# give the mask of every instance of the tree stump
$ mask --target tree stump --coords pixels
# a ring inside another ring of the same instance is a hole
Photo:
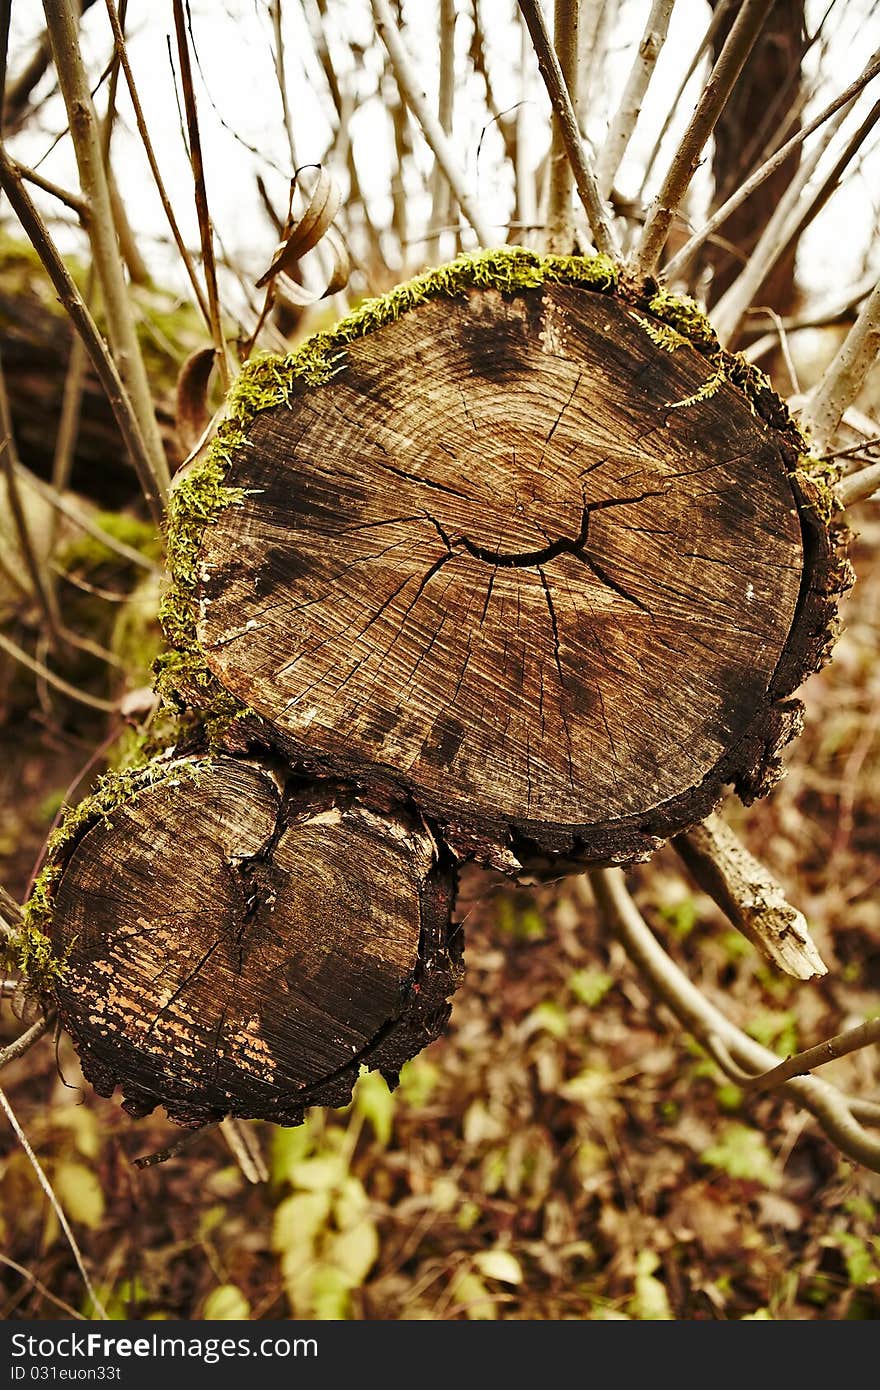
[[[456,851],[506,866],[531,851],[573,855],[581,861],[632,860],[709,812],[729,782],[748,796],[770,784],[778,750],[797,726],[797,711],[781,702],[815,666],[827,634],[831,544],[794,475],[801,441],[781,404],[754,373],[748,394],[705,326],[697,346],[656,318],[636,296],[550,281],[514,294],[483,287],[452,297],[441,293],[339,347],[331,379],[315,386],[296,357],[273,365],[276,404],[253,410],[224,477],[236,497],[202,531],[194,560],[199,655],[221,686],[265,720],[289,754],[321,772],[395,786],[437,824]]]
[[[729,783],[747,800],[771,787],[800,713],[790,694],[823,659],[847,569],[824,509],[831,495],[803,469],[803,441],[761,374],[722,351],[697,311],[650,286],[625,286],[607,260],[549,258],[512,248],[462,260],[410,283],[284,357],[245,368],[207,454],[176,483],[169,543],[173,580],[163,610],[170,645],[157,680],[198,723],[179,749],[74,825],[37,895],[62,972],[53,994],[96,1089],[122,1087],[128,1109],[139,1115],[161,1102],[173,1120],[194,1125],[227,1113],[295,1124],[307,1104],[342,1104],[362,1063],[389,1075],[442,1029],[460,972],[460,932],[450,926],[456,866],[468,856],[512,873],[635,860],[709,814]]]
[[[220,758],[177,761],[162,767],[162,781],[145,787],[91,825],[68,853],[55,895],[52,936],[55,953],[67,964],[55,989],[60,1020],[77,1045],[85,1074],[100,1094],[109,1095],[121,1083],[128,1112],[142,1116],[161,1102],[174,1122],[193,1126],[230,1114],[296,1124],[309,1104],[346,1104],[362,1063],[382,1070],[393,1083],[400,1065],[439,1033],[450,1013],[447,1001],[460,975],[459,955],[448,935],[453,881],[425,827],[403,809],[368,807],[342,786],[304,787],[255,762]]]

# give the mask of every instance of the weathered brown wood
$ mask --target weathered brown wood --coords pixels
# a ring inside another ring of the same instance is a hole
[[[798,707],[782,701],[814,667],[827,639],[832,546],[793,478],[798,444],[783,406],[769,391],[765,415],[698,350],[655,322],[636,299],[547,284],[511,296],[488,290],[428,302],[344,347],[334,379],[318,387],[293,380],[288,403],[259,411],[248,430],[248,446],[235,452],[226,482],[246,493],[204,532],[199,559],[199,643],[208,665],[224,687],[268,722],[285,752],[322,772],[400,788],[439,826],[452,849],[509,866],[535,850],[593,860],[633,859],[708,813],[731,782],[747,797],[767,790],[778,773],[778,750],[798,727]]]
[[[434,840],[417,817],[398,807],[368,807],[340,784],[308,788],[264,764],[217,757],[171,764],[162,780],[139,791],[81,834],[67,859],[56,891],[51,931],[54,951],[67,962],[55,992],[59,1017],[76,1044],[86,1076],[102,1095],[122,1086],[125,1109],[139,1116],[162,1104],[176,1123],[196,1125],[230,1114],[296,1124],[308,1104],[346,1104],[361,1064],[379,1068],[394,1082],[399,1066],[441,1031],[460,972],[460,952],[448,933],[453,878],[440,863]]]

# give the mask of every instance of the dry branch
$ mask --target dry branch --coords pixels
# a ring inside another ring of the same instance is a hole
[[[462,211],[476,234],[479,243],[485,247],[491,246],[495,239],[476,202],[467,187],[465,179],[457,164],[450,142],[430,107],[406,47],[395,22],[388,0],[371,0],[377,30],[386,48],[401,93],[417,122]]]
[[[668,31],[674,0],[653,0],[642,36],[618,106],[599,154],[596,172],[600,193],[607,198],[611,192],[617,173],[637,124],[643,102]]]
[[[690,980],[683,974],[655,939],[627,890],[623,873],[616,869],[590,871],[589,878],[602,920],[620,941],[633,964],[643,973],[654,995],[668,1007],[678,1022],[711,1052],[717,1039],[737,1067],[752,1075],[764,1074],[779,1064],[779,1058],[732,1024]],[[813,1114],[828,1137],[846,1156],[876,1172],[880,1172],[880,1143],[855,1119],[861,1105],[814,1076],[801,1076],[782,1081],[780,1090]],[[721,1061],[717,1048],[713,1053]]]
[[[796,978],[806,980],[828,972],[810,935],[808,924],[802,913],[788,903],[782,888],[769,872],[741,843],[725,823],[715,814],[701,824],[674,839],[674,846],[697,883],[716,903],[735,926],[776,966]]]
[[[102,295],[107,330],[114,359],[128,392],[141,441],[141,452],[147,461],[152,481],[160,497],[166,493],[169,481],[168,467],[158,429],[152,395],[136,331],[133,306],[125,278],[119,249],[101,143],[99,126],[79,45],[78,20],[70,0],[44,0],[44,9],[59,83],[65,103],[79,172],[82,195],[89,208],[87,227]]]
[[[594,171],[585,149],[576,115],[561,67],[551,41],[539,0],[517,0],[537,57],[539,70],[547,91],[578,191],[597,250],[602,254],[615,258],[619,256],[619,244],[611,223],[610,209],[600,195]]]
[[[744,0],[717,61],[703,89],[693,115],[674,155],[666,175],[647,216],[634,267],[637,274],[648,275],[653,273],[660,259],[672,221],[683,200],[707,142],[772,5],[773,0]]]

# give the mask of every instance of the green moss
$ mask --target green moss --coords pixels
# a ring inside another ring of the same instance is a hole
[[[66,854],[86,831],[99,822],[112,826],[112,812],[121,806],[131,804],[140,794],[165,782],[173,782],[185,777],[198,778],[200,765],[197,761],[148,759],[153,748],[145,744],[131,751],[132,765],[119,767],[100,778],[92,794],[68,810],[47,841],[45,861],[23,910],[24,918],[20,929],[8,944],[7,951],[33,991],[41,995],[50,993],[65,969],[65,961],[55,954],[50,935],[55,892],[62,875]]]
[[[137,551],[146,558],[159,563],[162,558],[162,541],[153,525],[124,512],[98,512],[92,518],[96,525],[114,539]],[[89,574],[106,565],[123,566],[128,562],[100,540],[87,533],[82,533],[59,549],[58,560],[64,571],[83,570]]]
[[[717,368],[715,372],[709,377],[696,392],[686,398],[670,403],[669,408],[674,409],[686,408],[713,397],[727,378],[723,366]]]
[[[637,316],[637,321],[651,340],[664,351],[673,352],[678,348],[688,343],[688,339],[674,328],[667,324],[658,325],[641,316]]]
[[[653,295],[648,304],[651,313],[689,340],[692,344],[705,352],[717,352],[720,346],[717,336],[708,319],[693,299],[686,296],[677,296],[662,288]]]
[[[812,507],[826,525],[830,522],[834,513],[840,510],[840,505],[835,492],[835,488],[842,474],[842,469],[838,463],[804,453],[799,456],[796,471],[796,476],[808,505]]]

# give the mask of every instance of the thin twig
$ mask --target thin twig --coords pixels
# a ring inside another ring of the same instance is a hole
[[[551,141],[549,154],[546,247],[552,254],[570,254],[573,248],[574,234],[572,199],[572,166],[567,155],[565,134],[559,118],[554,111],[551,122]],[[554,20],[553,43],[556,56],[575,119],[577,122],[577,60],[579,0],[554,0]]]
[[[86,202],[78,195],[62,187],[20,162],[16,161],[18,170],[22,178],[62,202],[76,213],[84,227],[88,218],[88,208]]]
[[[232,1116],[227,1116],[221,1122],[219,1128],[243,1175],[248,1182],[255,1185],[267,1182],[270,1176],[258,1141],[252,1129],[246,1124]]]
[[[835,492],[842,506],[849,507],[859,502],[871,499],[880,489],[880,462],[875,462],[855,472],[848,474],[837,483]]]
[[[183,0],[172,0],[183,97],[186,116],[189,150],[208,301],[211,330],[215,348],[217,365],[224,393],[229,392],[230,376],[226,345],[223,332],[218,292],[212,228],[208,205],[195,93],[184,12]]]
[[[21,1127],[9,1101],[2,1089],[0,1089],[0,1103],[37,1177],[39,1183],[47,1197],[73,1254],[75,1262],[98,1318],[105,1321],[108,1315],[92,1284],[85,1267],[81,1253],[65,1214],[44,1172]]]
[[[880,282],[879,280],[845,339],[827,368],[799,417],[802,427],[808,430],[815,448],[820,452],[831,444],[847,407],[854,402],[868,371],[880,352]]]
[[[866,86],[880,70],[880,54],[875,54],[866,66],[862,74],[812,120],[800,130],[754,172],[713,214],[664,267],[664,274],[670,279],[684,274],[696,253],[713,233],[764,181],[780,168],[803,142]]]
[[[653,273],[659,261],[674,217],[681,204],[700,161],[704,147],[714,128],[770,10],[774,0],[743,0],[720,54],[705,85],[658,193],[648,213],[635,263],[636,274],[646,276]]]
[[[71,0],[42,0],[59,83],[67,111],[83,196],[89,207],[87,229],[101,292],[111,351],[127,388],[136,424],[155,489],[164,499],[170,482],[168,466],[158,428],[150,385],[137,335],[133,309],[119,249],[101,143],[100,129],[79,45],[78,20]]]
[[[12,418],[2,365],[0,360],[0,469],[6,484],[6,494],[23,563],[31,582],[33,595],[43,615],[50,643],[54,648],[58,646],[60,635],[60,619],[53,582],[37,554],[18,486],[18,473],[19,461],[12,431]]]
[[[628,956],[649,982],[654,995],[668,1007],[680,1024],[711,1051],[711,1039],[720,1039],[736,1066],[760,1074],[777,1065],[780,1059],[733,1024],[679,969],[656,940],[628,892],[622,871],[615,869],[589,871],[588,876],[602,920],[622,944]],[[835,1087],[811,1075],[795,1077],[783,1082],[779,1089],[814,1115],[826,1134],[846,1156],[876,1172],[880,1172],[880,1142],[866,1132],[855,1117],[862,1103],[846,1096]]]
[[[643,101],[655,69],[658,58],[666,39],[674,0],[653,0],[640,42],[618,106],[599,154],[596,171],[600,192],[604,198],[610,195],[615,179],[640,116]]]
[[[16,1272],[26,1279],[39,1294],[70,1317],[77,1320],[87,1320],[83,1314],[54,1294],[28,1269],[6,1255],[0,1254],[0,1263]]]
[[[759,1074],[741,1073],[740,1084],[746,1089],[755,1092],[771,1089],[792,1078],[809,1074],[814,1068],[824,1065],[856,1051],[880,1042],[880,1018],[874,1018],[834,1036],[813,1047],[794,1054],[777,1065]]]
[[[489,248],[494,242],[489,223],[485,222],[478,206],[467,187],[463,173],[458,167],[450,143],[430,107],[393,16],[388,0],[371,0],[375,24],[380,37],[387,51],[401,95],[417,121],[426,140],[456,199],[482,246]]]
[[[118,14],[113,0],[105,0],[119,60],[128,88],[137,127],[170,230],[191,284],[197,304],[209,329],[211,324],[209,307],[192,258],[181,233],[161,176],[129,60]]]
[[[644,200],[647,188],[664,140],[673,121],[681,109],[681,104],[685,91],[703,56],[710,47],[715,36],[735,0],[719,0],[713,7],[709,23],[680,82],[674,97],[668,106],[665,119],[646,162],[645,169],[637,198],[640,202]]]
[[[54,1022],[54,1015],[50,1013],[41,1018],[17,1038],[0,1051],[0,1069],[12,1061],[22,1056],[47,1032]]]
[[[806,152],[797,171],[776,204],[754,248],[740,273],[713,307],[713,325],[722,344],[727,344],[732,340],[763,281],[799,232],[807,200],[805,191],[819,163],[858,99],[858,93],[848,99],[826,123],[821,136],[810,151]],[[822,189],[816,189],[813,197],[819,197]]]
[[[30,472],[24,465],[19,465],[19,476],[26,486],[32,488],[60,513],[65,516],[76,526],[122,559],[152,574],[160,574],[164,572],[158,564],[102,528],[76,503],[67,496],[62,495],[37,475]]]
[[[52,281],[62,305],[82,338],[106,394],[149,507],[158,527],[162,525],[167,486],[154,468],[152,457],[147,453],[141,429],[128,392],[115,362],[108,350],[90,312],[63,261],[40,214],[31,199],[15,166],[4,149],[0,148],[0,184]],[[164,474],[168,472],[163,453]]]
[[[551,42],[539,0],[518,0],[519,7],[528,29],[539,67],[565,146],[574,177],[576,188],[584,209],[597,251],[614,259],[620,257],[620,247],[612,225],[610,210],[600,195],[593,167],[587,156],[574,109],[559,62]]]
[[[87,707],[106,713],[118,713],[118,704],[90,694],[69,683],[53,672],[45,665],[16,644],[0,631],[0,649],[45,681],[55,689]]]
[[[79,430],[82,402],[87,369],[87,355],[81,336],[73,333],[65,377],[59,422],[54,445],[52,469],[52,485],[58,493],[66,490],[70,482]],[[84,297],[86,303],[90,308],[94,289],[94,270],[90,265]],[[53,511],[53,516],[57,522],[58,513]]]

